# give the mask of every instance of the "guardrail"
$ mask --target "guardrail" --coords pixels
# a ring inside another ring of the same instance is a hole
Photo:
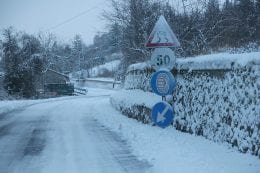
[[[94,78],[84,78],[86,79],[76,80],[75,81],[76,83],[77,81],[79,85],[77,86],[82,86],[86,87],[95,88],[112,89],[116,89],[121,88],[121,81],[109,80],[100,79]]]
[[[107,80],[106,82],[106,80],[102,80],[96,79],[87,78],[86,80],[85,78],[85,81],[94,82],[106,83],[111,84],[121,84],[121,81],[111,81]]]
[[[83,88],[74,87],[74,95],[86,95],[88,91],[87,89]]]

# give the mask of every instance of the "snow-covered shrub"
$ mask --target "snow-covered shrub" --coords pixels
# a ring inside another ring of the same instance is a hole
[[[249,151],[253,154],[260,156],[259,149],[260,145],[260,109],[259,84],[257,84],[257,80],[259,77],[257,73],[257,66],[251,65],[253,66],[239,67],[230,71],[220,71],[204,72],[202,73],[198,71],[177,75],[178,86],[175,95],[174,107],[176,112],[175,125],[176,129],[202,136],[215,141],[222,142],[227,142],[238,147],[240,151],[245,152]]]
[[[251,53],[247,54],[229,55],[220,54],[222,58],[216,59],[219,55],[214,55],[208,58],[202,57],[191,59],[177,60],[178,68],[173,71],[177,82],[177,88],[173,96],[173,100],[175,113],[174,127],[179,130],[197,135],[200,135],[217,142],[226,142],[237,148],[242,152],[249,152],[260,157],[260,96],[259,92],[260,86],[260,53]],[[114,105],[121,106],[116,108],[131,117],[143,121],[144,116],[147,119],[150,115],[148,110],[153,106],[147,106],[145,96],[141,96],[144,100],[143,103],[132,103],[133,107],[122,104],[123,98],[118,98],[111,101]],[[130,69],[126,78],[125,89],[141,89],[145,91],[150,91],[149,81],[150,71],[146,71],[150,67],[144,66],[146,74],[139,69],[139,74],[131,73]],[[128,94],[127,99],[137,96]],[[143,107],[138,109],[137,105]],[[131,70],[136,71],[136,68]]]
[[[150,82],[151,75],[154,71],[149,64],[150,63],[137,63],[139,64],[134,64],[128,67],[128,68],[125,80],[124,87],[126,89],[140,89],[146,91],[151,91]]]
[[[161,97],[156,95],[156,94],[149,92],[145,92],[141,90],[122,90],[119,92],[117,92],[110,97],[110,101],[111,105],[128,117],[136,119],[141,122],[146,123],[144,124],[152,123],[150,115],[151,113],[151,109],[157,102],[161,100]]]

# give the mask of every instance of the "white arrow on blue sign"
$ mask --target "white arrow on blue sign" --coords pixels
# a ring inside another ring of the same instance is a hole
[[[159,70],[152,75],[151,80],[151,87],[154,93],[158,94],[156,95],[164,96],[172,94],[174,90],[176,87],[176,82],[173,76],[169,71],[165,70]]]
[[[155,105],[152,110],[152,121],[158,126],[162,128],[164,128],[170,125],[173,121],[174,116],[173,107],[168,103],[163,101],[156,104]]]

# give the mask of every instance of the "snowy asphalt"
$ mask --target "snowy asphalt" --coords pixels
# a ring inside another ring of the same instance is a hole
[[[81,97],[74,99],[76,102],[72,99],[68,99],[35,104],[4,114],[0,115],[0,173],[11,173],[46,172],[51,173],[64,172],[62,173],[71,172],[79,173],[82,172],[111,172],[115,173],[120,172],[147,172],[152,167],[148,162],[139,160],[132,152],[127,142],[118,134],[101,125],[95,118],[95,107],[91,106],[101,97],[105,98],[109,96],[99,96]],[[106,110],[101,107],[100,109]]]

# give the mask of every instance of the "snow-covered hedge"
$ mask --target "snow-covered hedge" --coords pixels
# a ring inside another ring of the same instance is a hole
[[[141,90],[123,90],[121,91],[116,93],[110,97],[110,103],[118,110],[130,118],[133,118],[146,124],[151,122],[150,116],[152,106],[161,99],[160,98],[160,97],[150,92],[145,92]]]
[[[219,142],[226,142],[236,147],[243,152],[249,152],[260,157],[260,96],[259,92],[260,86],[260,53],[247,53],[249,54],[225,55],[221,54],[217,55],[199,57],[195,58],[181,59],[177,61],[177,68],[173,72],[177,80],[177,88],[174,97],[173,102],[175,113],[174,127],[179,130],[203,136],[211,140]],[[111,98],[112,105],[120,105],[117,109],[122,111],[130,109],[126,114],[144,122],[138,115],[149,119],[149,113],[148,109],[151,109],[151,105],[147,106],[145,97],[141,96],[142,102],[138,101],[135,105],[132,100],[132,107],[127,104],[122,104],[123,99],[118,98],[116,99]],[[141,89],[145,91],[149,91],[149,81],[146,76],[151,75],[144,72],[139,72],[138,80],[135,79],[133,74],[129,72],[129,75],[126,79],[125,89]],[[129,94],[128,93],[127,100],[137,96]],[[138,105],[143,108],[135,109]],[[144,69],[150,67],[144,65]]]
[[[128,68],[125,80],[124,87],[126,89],[140,89],[146,91],[151,91],[150,82],[151,75],[154,71],[149,64],[150,63],[139,63],[131,65]]]

